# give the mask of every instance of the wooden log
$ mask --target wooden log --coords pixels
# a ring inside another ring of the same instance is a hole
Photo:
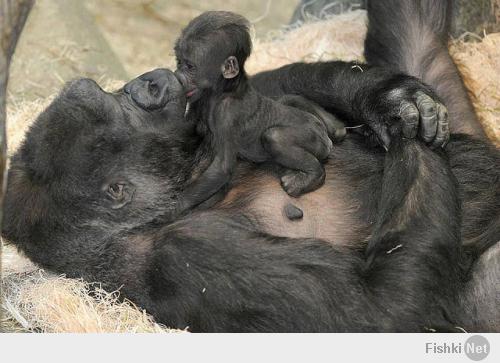
[[[3,200],[6,184],[6,165],[7,151],[6,128],[6,91],[8,79],[10,62],[13,54],[20,34],[30,11],[33,5],[34,0],[0,0],[0,232],[1,230]],[[0,272],[1,270],[1,249],[2,247],[0,242]],[[0,309],[0,323],[2,310]],[[0,285],[0,297],[1,295],[1,283]]]

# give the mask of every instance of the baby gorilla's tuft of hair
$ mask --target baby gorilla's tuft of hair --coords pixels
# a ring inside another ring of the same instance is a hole
[[[176,51],[188,48],[190,44],[200,42],[205,43],[208,38],[211,43],[216,40],[220,42],[224,47],[227,53],[236,57],[241,68],[243,68],[244,63],[251,53],[252,45],[251,38],[249,33],[250,25],[249,21],[241,15],[227,11],[207,11],[192,20],[183,30],[175,46]]]

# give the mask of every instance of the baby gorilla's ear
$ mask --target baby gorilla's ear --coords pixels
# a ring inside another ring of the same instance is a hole
[[[239,74],[239,66],[238,61],[235,56],[230,56],[225,60],[223,65],[222,66],[222,74],[225,79],[231,79],[235,77]]]

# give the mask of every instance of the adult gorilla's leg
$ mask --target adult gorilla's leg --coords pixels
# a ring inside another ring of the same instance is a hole
[[[462,243],[472,266],[466,278],[466,285],[459,297],[461,308],[462,324],[470,330],[500,332],[500,310],[497,305],[500,298],[500,248],[500,171],[498,167],[500,163],[500,152],[492,146],[463,135],[453,138],[446,149],[452,169],[459,182],[459,191],[462,208]]]
[[[500,289],[498,286],[500,279],[500,242],[491,248],[482,255],[471,271],[471,275],[463,294],[460,294],[459,299],[462,311],[460,312],[462,324],[471,331],[486,332],[500,332],[500,310],[498,304],[500,300]]]
[[[484,134],[475,114],[465,88],[458,72],[448,52],[447,45],[451,8],[450,1],[432,0],[413,1],[405,0],[379,0],[369,2],[369,22],[368,33],[365,45],[365,56],[370,63],[398,69],[419,77],[436,89],[438,94],[445,102],[449,111],[452,132],[463,132],[478,137],[484,138]],[[500,279],[500,250],[498,246],[498,237],[500,233],[500,198],[499,187],[500,173],[498,169],[500,162],[500,153],[486,142],[475,141],[465,136],[454,136],[446,148],[454,174],[458,180],[460,197],[462,208],[462,242],[473,263],[477,255],[481,257],[471,271],[467,285],[461,297],[463,324],[477,330],[498,330],[500,326],[500,315],[497,309],[491,310],[488,305],[497,300],[500,294],[498,283]],[[496,243],[497,247],[482,256],[482,253]]]
[[[137,256],[130,255],[137,249],[137,238],[113,242],[116,268],[109,268],[120,273],[109,278],[116,279],[111,288],[123,285],[123,293],[153,314],[158,320],[170,326],[183,328],[188,325],[192,331],[420,331],[428,327],[450,327],[455,314],[448,309],[456,299],[458,285],[459,222],[456,184],[446,161],[419,142],[395,139],[386,156],[382,187],[367,256],[360,250],[330,244],[321,240],[280,238],[265,235],[255,230],[246,218],[231,211],[203,211],[154,233],[152,250]],[[433,174],[437,176],[431,180],[426,176]],[[429,203],[417,204],[425,198]],[[119,267],[127,265],[126,272]]]
[[[449,112],[450,128],[452,133],[466,133],[481,138],[485,138],[484,131],[478,121],[471,102],[459,73],[448,51],[447,45],[452,15],[452,1],[446,0],[378,0],[368,2],[368,15],[369,23],[367,36],[365,42],[365,56],[369,64],[383,66],[389,69],[396,69],[421,79],[434,88],[440,97],[444,100]]]

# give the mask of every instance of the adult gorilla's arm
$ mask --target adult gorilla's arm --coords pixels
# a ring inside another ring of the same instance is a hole
[[[182,328],[189,326],[191,331],[417,331],[434,326],[447,327],[450,323],[445,317],[454,317],[448,307],[452,305],[457,287],[459,252],[457,191],[448,166],[440,157],[415,140],[393,141],[386,158],[382,190],[375,226],[366,256],[360,251],[333,246],[321,240],[281,238],[261,235],[234,216],[208,211],[177,222],[152,236],[153,246],[145,262],[142,256],[131,256],[130,241],[116,241],[114,248],[124,248],[123,253],[117,251],[117,267],[112,271],[122,271],[121,266],[129,266],[124,276],[116,276],[118,285],[128,281],[123,288],[125,295],[146,308],[160,321],[170,326]]]
[[[251,78],[251,83],[260,93],[272,97],[277,97],[288,94],[297,94],[314,101],[329,111],[341,117],[350,125],[366,124],[374,131],[382,145],[387,148],[390,143],[390,135],[397,128],[408,138],[414,138],[419,130],[421,138],[435,146],[441,146],[447,142],[449,135],[446,111],[439,98],[431,89],[415,78],[383,68],[352,62],[333,61],[314,63],[294,63],[275,70],[259,73]]]

